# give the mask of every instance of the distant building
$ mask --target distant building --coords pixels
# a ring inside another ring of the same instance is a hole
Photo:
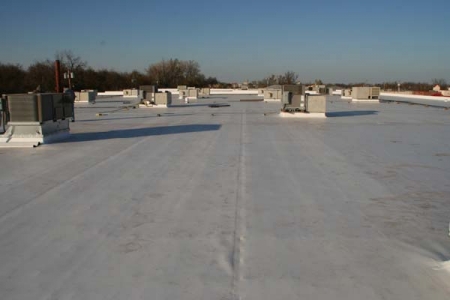
[[[241,90],[248,90],[249,86],[249,85],[248,81],[243,82],[240,86]]]
[[[440,91],[441,89],[440,85],[436,85],[433,89],[435,91]]]

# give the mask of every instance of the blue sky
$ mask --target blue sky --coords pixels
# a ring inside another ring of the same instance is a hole
[[[433,78],[443,78],[450,82],[450,0],[420,1],[416,0],[344,1],[328,0],[306,1],[200,1],[196,0],[184,1],[177,0],[167,1],[92,1],[19,0],[9,1],[4,0],[0,12],[0,61],[4,63],[18,63],[26,67],[35,61],[54,58],[55,51],[67,49],[82,57],[91,67],[114,69],[119,71],[144,70],[151,64],[162,59],[175,58],[198,61],[204,73],[224,81],[238,81],[258,79],[290,70],[297,72],[302,82],[319,78],[327,82],[350,82],[363,81],[374,82],[396,80],[429,81]]]

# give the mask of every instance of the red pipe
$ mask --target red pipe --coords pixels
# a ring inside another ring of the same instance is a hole
[[[57,60],[55,62],[55,79],[56,85],[55,89],[57,93],[62,93],[61,78],[61,69],[60,62],[61,61]]]

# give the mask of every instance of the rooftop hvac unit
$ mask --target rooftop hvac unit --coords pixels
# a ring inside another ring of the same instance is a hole
[[[188,91],[187,96],[188,98],[193,99],[197,99],[199,94],[199,90],[195,88],[190,88],[186,91]]]
[[[283,92],[290,92],[295,95],[302,95],[305,93],[305,89],[303,85],[284,85],[282,86]]]
[[[44,94],[13,94],[7,96],[9,113],[11,122],[37,122],[41,123],[52,120],[59,120],[71,117],[73,117],[73,103],[66,95],[59,93],[48,93]]]
[[[280,100],[282,97],[282,90],[280,89],[266,89],[264,92],[264,99],[267,100]]]
[[[172,102],[172,94],[169,92],[165,92],[163,93],[155,93],[155,104],[158,105],[163,105],[170,106]]]
[[[9,116],[8,129],[0,138],[0,143],[6,143],[10,145],[20,143],[21,146],[34,146],[67,137],[70,131],[68,118],[73,117],[73,103],[74,97],[67,93],[44,93],[40,94],[15,94],[7,95],[7,100]]]
[[[292,101],[292,96],[293,96],[292,92],[285,92],[283,93],[282,104],[285,105],[290,105]]]
[[[305,98],[305,108],[306,112],[311,113],[325,113],[326,111],[326,96],[324,95],[306,95]]]
[[[139,89],[147,92],[148,93],[157,93],[158,91],[158,90],[157,86],[153,85],[142,85],[144,86],[140,86]]]
[[[352,90],[350,89],[344,89],[341,96],[344,97],[351,98],[352,92]]]
[[[158,90],[157,86],[153,85],[145,85],[139,87],[141,96],[139,98],[142,100],[151,101],[149,102],[154,102],[154,96],[158,91]]]
[[[1,99],[0,97],[0,111],[7,111],[7,101],[6,99],[2,97]]]
[[[84,102],[95,103],[97,91],[87,90],[82,90],[81,92],[77,92],[76,95],[76,101],[79,102]]]
[[[4,132],[7,124],[9,120],[9,115],[8,111],[7,102],[6,98],[2,98],[4,97],[0,98],[0,127],[2,132]]]
[[[188,97],[188,90],[186,89],[180,89],[179,92],[179,99],[184,99],[182,98]]]
[[[380,95],[380,88],[378,87],[353,87],[352,92],[352,98],[356,100],[378,100]]]
[[[200,91],[201,96],[203,97],[210,96],[210,88],[202,88]]]
[[[282,103],[283,107],[282,110],[285,111],[289,111],[293,112],[298,111],[303,111],[304,109],[304,96],[301,94],[293,94],[293,92],[285,91],[283,94]]]

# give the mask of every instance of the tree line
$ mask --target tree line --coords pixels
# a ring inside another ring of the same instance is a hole
[[[293,71],[287,71],[283,74],[272,74],[262,79],[253,81],[249,83],[250,87],[253,88],[261,88],[274,85],[278,85],[295,84],[300,83],[298,74]]]
[[[390,90],[397,91],[400,83],[400,90],[407,91],[428,91],[432,90],[434,86],[439,85],[443,89],[447,89],[449,86],[445,79],[440,79],[436,78],[431,80],[431,82],[392,82],[370,83],[366,82],[342,83],[324,83],[320,78],[313,81],[301,82],[298,74],[292,71],[288,71],[280,75],[272,74],[260,80],[253,81],[249,84],[251,88],[262,88],[273,85],[300,84],[308,86],[311,85],[320,85],[324,84],[328,86],[340,88],[350,88],[360,86],[377,86],[384,90]]]
[[[344,88],[349,88],[361,86],[375,86],[379,87],[383,90],[388,90],[396,91],[399,89],[402,91],[428,91],[432,90],[435,85],[440,85],[441,89],[447,89],[448,85],[444,79],[434,79],[429,82],[385,82],[372,84],[365,82],[358,82],[346,84],[340,83],[335,83],[330,85],[341,87]],[[400,88],[399,86],[400,83]]]
[[[229,83],[221,83],[214,77],[207,77],[202,73],[198,62],[191,60],[184,61],[177,59],[162,60],[149,66],[144,72],[135,71],[129,72],[120,72],[110,69],[102,69],[96,70],[89,66],[86,62],[69,50],[56,52],[55,58],[61,62],[61,73],[69,71],[75,74],[71,82],[74,90],[89,89],[96,89],[101,92],[108,90],[119,90],[131,88],[137,88],[141,85],[148,85],[155,84],[162,88],[175,88],[179,85],[185,85],[199,87],[228,88],[236,85]],[[0,94],[21,93],[35,90],[39,86],[41,91],[48,92],[55,91],[56,82],[55,81],[54,60],[47,59],[35,62],[25,69],[21,65],[0,63]],[[262,79],[248,82],[249,88],[260,88],[274,85],[295,84],[300,83],[299,76],[295,71],[287,71],[280,75],[272,74]],[[443,89],[447,89],[449,84],[443,79],[433,79],[430,83],[424,82],[400,82],[400,90],[423,91],[430,91],[437,83]],[[365,82],[345,83],[327,83],[328,86],[343,88],[350,88],[354,86],[378,86],[385,90],[398,90],[398,82],[385,82],[373,84]],[[322,80],[317,79],[313,82],[300,82],[305,85],[323,84]],[[62,86],[68,86],[68,79],[63,79]]]
[[[201,72],[199,64],[193,60],[187,61],[175,59],[163,60],[154,64],[149,65],[145,72],[140,72],[136,70],[129,72],[120,72],[110,69],[102,69],[96,70],[91,67],[78,56],[67,50],[60,51],[55,54],[55,59],[60,60],[61,66],[61,73],[67,72],[75,74],[71,81],[74,90],[91,89],[96,89],[100,92],[110,90],[119,90],[131,88],[137,88],[141,85],[147,85],[156,84],[162,88],[174,88],[178,85],[184,85],[200,87],[222,87],[227,85],[220,83],[215,77],[207,77]],[[54,60],[47,59],[42,61],[38,61],[25,68],[17,64],[7,64],[0,62],[0,94],[17,93],[22,93],[32,91],[39,87],[41,91],[48,92],[55,92],[56,82]],[[62,79],[63,86],[68,87],[68,79]]]
[[[217,85],[219,84],[218,80],[213,77],[206,78],[204,74],[201,73],[199,63],[192,60],[186,61],[175,59],[171,59],[169,60],[163,60],[150,66],[147,70],[148,79],[152,82],[156,82],[158,86],[162,87],[173,88],[179,85],[183,85],[199,87],[205,87]]]

